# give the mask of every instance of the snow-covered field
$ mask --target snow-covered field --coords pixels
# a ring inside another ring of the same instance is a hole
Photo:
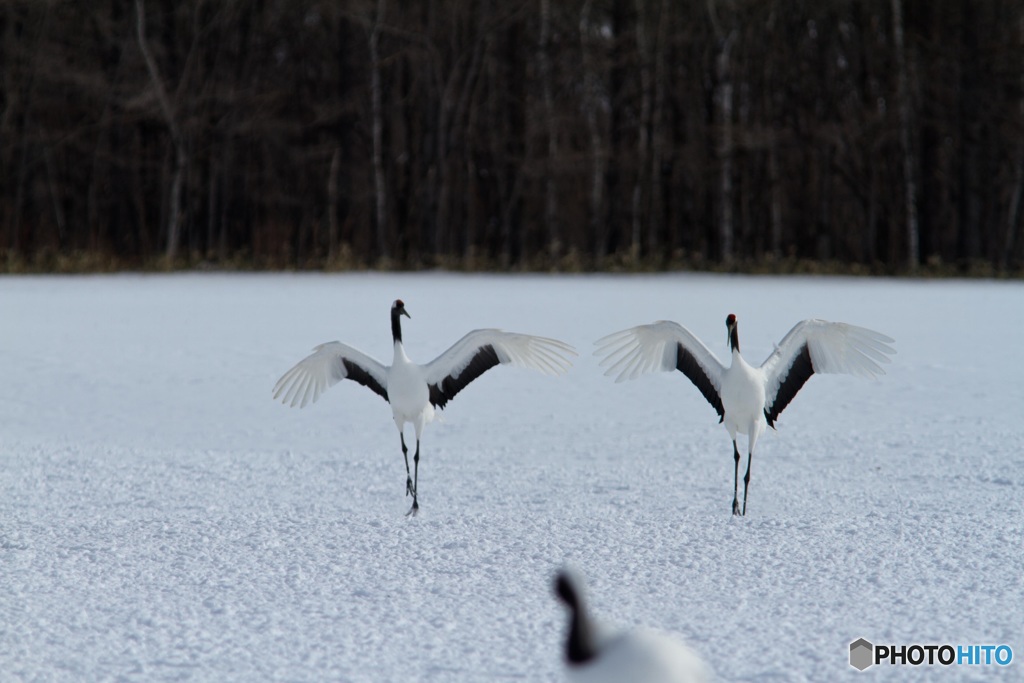
[[[561,681],[564,613],[550,591],[553,572],[568,561],[588,577],[592,605],[600,617],[621,625],[645,624],[679,635],[703,655],[721,681],[1024,680],[1024,361],[1024,287],[1020,283],[687,275],[632,276],[280,275],[2,277],[0,287],[0,680],[59,681]],[[680,372],[617,385],[600,374],[591,342],[609,332],[664,317],[683,323],[726,359],[725,318],[737,313],[745,356],[758,364],[796,321],[813,316],[865,325],[896,338],[897,356],[878,382],[840,376],[814,376],[757,446],[747,518],[732,518],[732,447],[712,408]],[[362,386],[343,381],[305,411],[271,401],[273,382],[316,344],[338,338],[390,363],[389,305],[400,296],[413,317],[402,328],[411,358],[428,361],[473,327],[496,327],[564,339],[581,351],[573,370],[563,378],[497,367],[468,387],[424,434],[419,518],[407,518],[404,465],[388,404]],[[848,666],[848,644],[860,636],[876,643],[1009,644],[1016,655],[1009,667],[877,667],[861,674]]]

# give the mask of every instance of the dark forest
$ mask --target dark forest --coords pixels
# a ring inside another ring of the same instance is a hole
[[[0,271],[127,268],[431,268],[581,270],[619,268],[785,269],[815,267],[874,273],[947,272],[1019,275],[1024,268],[1021,201],[1024,190],[1024,3],[1008,0],[733,0],[528,0],[370,0],[349,2],[197,0],[0,0]]]

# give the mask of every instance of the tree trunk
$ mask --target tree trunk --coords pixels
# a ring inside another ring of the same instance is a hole
[[[581,57],[584,71],[582,105],[589,140],[590,171],[588,200],[589,206],[589,222],[594,262],[597,267],[601,267],[601,262],[607,253],[607,224],[604,212],[604,186],[608,153],[602,137],[599,122],[599,113],[601,105],[601,96],[600,77],[597,70],[591,36],[596,31],[591,21],[592,0],[586,0],[581,11],[579,26],[581,45]]]
[[[650,190],[648,225],[648,253],[653,257],[657,257],[660,248],[664,205],[662,178],[663,174],[663,159],[667,151],[666,128],[664,124],[667,83],[666,65],[667,41],[670,0],[661,0],[657,20],[657,28],[654,49],[654,100],[651,117]]]
[[[386,6],[386,0],[377,0],[376,15],[369,39],[371,66],[372,133],[375,207],[375,222],[376,249],[378,257],[386,260],[390,257],[387,238],[387,194],[383,160],[383,121],[381,71],[379,52],[379,43]]]
[[[545,199],[544,204],[544,218],[547,241],[546,247],[551,257],[557,259],[562,247],[560,230],[558,224],[557,184],[555,180],[555,168],[558,152],[552,88],[552,69],[550,57],[548,53],[551,33],[551,0],[540,0],[540,28],[538,48],[538,61],[541,83],[544,123],[547,141],[546,160],[544,166]]]
[[[234,169],[233,161],[234,153],[234,138],[230,132],[225,137],[224,148],[221,167],[222,177],[222,188],[220,202],[219,233],[217,244],[217,258],[220,263],[224,263],[228,259],[229,237],[228,233],[229,225],[229,212],[232,196],[231,197],[232,180]]]
[[[636,172],[631,205],[632,226],[630,248],[630,255],[635,264],[640,255],[641,239],[643,184],[650,148],[649,137],[652,102],[652,81],[650,63],[650,51],[647,33],[647,0],[636,0],[637,17],[636,22],[636,35],[640,81],[640,108],[638,124]]]
[[[719,236],[720,258],[723,263],[728,264],[732,261],[734,249],[733,175],[734,153],[734,146],[732,120],[733,114],[733,89],[730,60],[732,46],[737,34],[733,28],[721,43],[719,53],[716,59],[716,76],[718,84],[718,94],[717,101],[719,108],[720,140],[719,152],[720,162],[720,215]]]
[[[334,150],[329,168],[327,194],[328,200],[328,262],[333,264],[338,257],[338,239],[339,235],[338,214],[338,187],[341,157],[341,149],[338,145]]]
[[[43,158],[46,172],[48,191],[54,215],[54,221],[56,228],[58,248],[63,251],[65,247],[66,233],[65,217],[60,196],[59,183],[54,168],[51,147],[47,140],[40,134]]]
[[[780,176],[778,142],[774,134],[769,142],[768,157],[768,167],[770,190],[770,209],[771,253],[777,260],[783,256],[782,249],[783,222],[782,217],[782,185]]]
[[[150,51],[145,30],[145,15],[144,0],[136,0],[137,24],[137,33],[138,43],[157,96],[157,100],[169,131],[174,152],[174,163],[167,226],[167,242],[165,257],[168,266],[173,265],[180,239],[180,209],[182,189],[184,181],[184,173],[188,163],[187,149],[171,103],[163,84],[157,65]]]
[[[215,252],[214,248],[217,218],[218,185],[220,176],[216,160],[216,154],[211,153],[208,162],[208,190],[207,215],[207,232],[203,252],[205,259],[212,259]]]
[[[912,273],[917,269],[920,258],[916,179],[916,168],[911,133],[913,129],[912,108],[908,69],[904,40],[902,8],[902,0],[891,0],[893,16],[893,34],[897,71],[897,96],[900,124],[900,142],[902,150],[903,162],[907,251],[907,266]]]

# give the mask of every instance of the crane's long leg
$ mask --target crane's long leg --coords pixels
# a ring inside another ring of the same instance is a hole
[[[750,468],[752,457],[752,449],[748,455],[748,460],[747,467],[744,479],[745,484],[743,502],[742,515],[745,516],[747,503],[747,496],[750,478]]]
[[[414,456],[414,481],[412,485],[412,490],[413,502],[412,506],[406,516],[415,516],[418,512],[419,507],[417,498],[418,478],[418,465],[420,458],[420,441],[417,437],[416,450]]]
[[[407,472],[407,490],[406,495],[414,495],[414,489],[410,471],[407,452],[408,450],[404,440],[404,433],[400,432],[402,450],[405,461]]]
[[[738,472],[740,456],[735,438],[733,439],[734,453],[734,490],[733,511],[733,515],[740,515],[740,508],[738,500]]]

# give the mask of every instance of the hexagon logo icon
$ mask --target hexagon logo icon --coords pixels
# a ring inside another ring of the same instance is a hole
[[[850,644],[850,665],[860,671],[863,671],[873,664],[873,644],[863,638],[860,638]]]

